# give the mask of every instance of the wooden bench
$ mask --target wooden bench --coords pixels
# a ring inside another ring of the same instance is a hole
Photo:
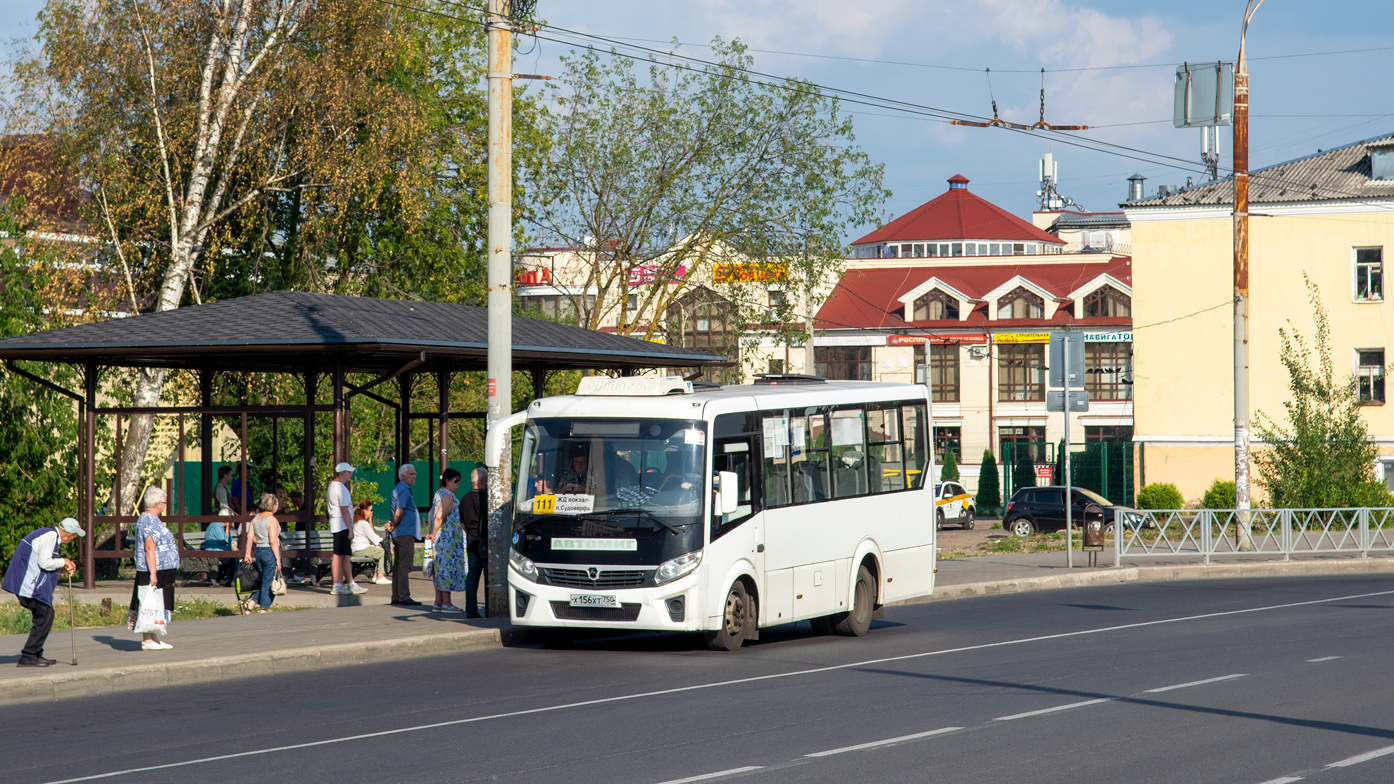
[[[281,531],[280,538],[282,553],[283,569],[289,566],[288,561],[301,559],[291,553],[300,552],[305,543],[305,532],[293,531]],[[333,571],[329,557],[314,556],[306,559],[315,570],[311,581],[316,587],[320,587],[323,580]],[[197,531],[183,533],[184,551],[180,551],[182,557],[186,551],[201,551],[206,537],[205,531]],[[373,576],[376,559],[366,556],[351,556],[355,575],[366,574],[369,580]],[[328,531],[310,530],[310,551],[317,552],[321,550],[320,545],[321,534],[328,535]],[[234,549],[226,551],[202,551],[207,552],[227,553],[215,557],[242,560],[242,552],[234,543]],[[186,556],[190,557],[214,557],[216,556]]]

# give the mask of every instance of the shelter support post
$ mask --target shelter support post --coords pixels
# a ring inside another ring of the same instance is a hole
[[[213,442],[213,418],[209,413],[200,414],[200,447],[202,458],[200,470],[201,483],[200,515],[210,515],[214,513],[212,506],[214,478],[213,463],[214,459]],[[205,367],[198,370],[200,393],[200,405],[206,409],[212,405],[213,373],[211,369]]]
[[[84,488],[81,495],[83,521],[87,536],[83,537],[84,589],[95,589],[95,562],[94,547],[95,525],[95,414],[98,377],[97,365],[90,362],[85,365],[84,380],[85,401],[80,424],[83,428],[83,460],[84,468],[80,473]],[[118,452],[121,445],[117,444]]]
[[[411,405],[412,383],[413,378],[411,374],[405,374],[399,378],[399,392],[400,398],[399,423],[400,433],[398,447],[398,456],[401,465],[411,462]]]
[[[342,364],[336,361],[332,370],[333,448],[331,461],[336,463],[347,460],[344,436],[345,419],[344,412],[344,376]]]
[[[441,475],[449,466],[449,435],[450,413],[450,371],[442,369],[437,374],[437,378],[439,402],[439,429],[438,438],[440,459],[439,460]]]
[[[547,372],[543,366],[539,365],[534,365],[530,370],[531,377],[533,385],[533,396],[534,400],[539,399],[545,396],[545,387]]]
[[[315,423],[316,413],[314,407],[317,399],[318,373],[311,371],[304,375],[305,397],[305,407],[303,433],[303,479],[302,483],[303,505],[298,511],[302,519],[299,526],[304,534],[303,548],[310,549],[310,529],[314,527],[314,523],[306,521],[307,513],[311,513],[316,504],[315,445]]]

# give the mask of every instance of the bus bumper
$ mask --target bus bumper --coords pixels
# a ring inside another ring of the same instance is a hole
[[[509,608],[512,624],[521,626],[567,628],[624,629],[662,631],[700,631],[703,621],[696,575],[691,574],[662,586],[637,588],[585,590],[539,584],[526,579],[509,570]],[[619,604],[619,608],[572,607],[573,596],[584,594],[614,595]]]

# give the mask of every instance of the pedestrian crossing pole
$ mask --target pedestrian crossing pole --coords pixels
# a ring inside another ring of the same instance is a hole
[[[512,0],[488,0],[486,27],[488,54],[488,127],[487,302],[488,326],[487,375],[487,427],[511,414],[512,345],[511,330],[512,228],[511,224],[512,192],[511,161],[512,133]],[[489,468],[488,484],[487,617],[508,617],[507,574],[511,526],[506,514],[511,478],[511,442],[505,436],[502,455],[497,466]]]

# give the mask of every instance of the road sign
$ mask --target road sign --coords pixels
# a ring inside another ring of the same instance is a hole
[[[1049,386],[1053,388],[1063,388],[1078,389],[1084,387],[1084,352],[1082,335],[1073,333],[1051,333],[1050,337],[1048,362]]]
[[[1174,126],[1180,128],[1228,125],[1232,124],[1234,100],[1234,83],[1233,62],[1211,62],[1202,64],[1185,64],[1177,68],[1174,92]]]
[[[1069,412],[1087,412],[1089,408],[1089,398],[1086,390],[1068,390]],[[1046,407],[1048,412],[1065,412],[1065,400],[1066,390],[1046,390]]]

